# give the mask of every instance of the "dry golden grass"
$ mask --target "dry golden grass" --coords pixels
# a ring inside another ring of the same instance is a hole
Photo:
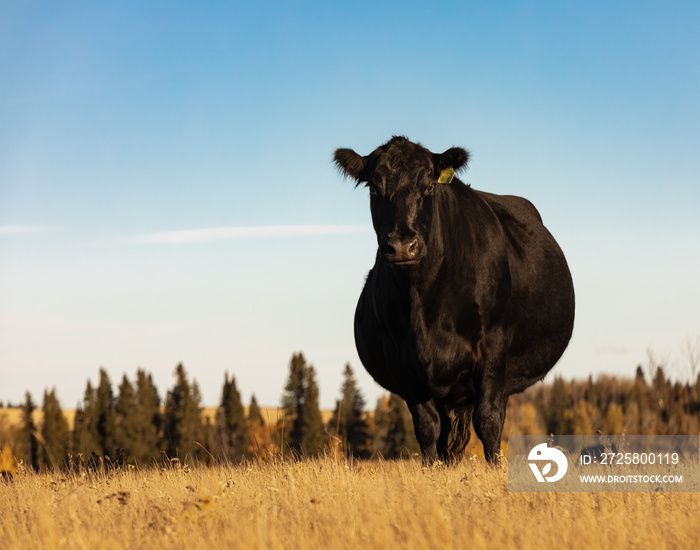
[[[391,462],[351,462],[322,459],[296,462],[255,463],[241,466],[150,469],[86,475],[19,474],[11,482],[0,482],[0,545],[3,549],[58,548],[187,548],[235,548],[258,549],[295,548],[516,548],[520,549],[565,548],[696,548],[700,537],[700,495],[693,493],[508,493],[506,466],[490,467],[480,460],[466,459],[452,466],[423,467],[419,461]]]

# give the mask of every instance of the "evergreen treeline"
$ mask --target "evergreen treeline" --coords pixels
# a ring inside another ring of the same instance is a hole
[[[203,414],[199,387],[180,363],[174,371],[175,383],[162,401],[150,374],[139,368],[133,381],[124,375],[115,393],[107,371],[100,369],[96,387],[88,380],[82,402],[77,406],[72,432],[63,414],[54,388],[43,393],[43,421],[37,427],[33,413],[37,406],[28,392],[22,407],[22,423],[10,435],[4,429],[3,440],[11,440],[14,455],[35,470],[74,467],[108,467],[126,463],[142,466],[164,461],[235,462],[256,457],[263,460],[274,454],[290,457],[311,456],[327,453],[363,459],[374,457],[401,458],[418,453],[411,416],[403,400],[393,394],[380,398],[370,414],[349,364],[344,367],[343,380],[332,416],[325,424],[319,405],[319,391],[314,367],[308,363],[302,353],[295,353],[291,358],[277,422],[266,419],[253,395],[246,415],[235,377],[225,374],[219,406],[213,420]],[[647,381],[640,366],[633,379],[620,379],[603,375],[583,381],[565,381],[559,377],[510,398],[504,435],[548,433],[559,434],[692,434],[700,432],[700,375],[694,384],[671,382],[659,365]],[[473,437],[469,450],[479,452],[480,446]]]
[[[676,435],[700,433],[700,374],[694,384],[675,382],[666,377],[662,366],[658,366],[650,380],[646,380],[642,368],[638,366],[634,379],[618,379],[607,376],[600,376],[594,381],[591,376],[586,382],[576,381],[565,382],[562,378],[555,378],[551,385],[540,387],[534,394],[533,403],[539,414],[545,433],[578,435],[600,433],[615,435],[619,434],[642,435]]]

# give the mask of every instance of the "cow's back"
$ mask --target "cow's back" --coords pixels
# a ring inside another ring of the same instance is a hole
[[[508,259],[512,284],[509,312],[512,340],[509,348],[507,365],[508,393],[521,391],[546,375],[563,353],[572,334],[575,303],[573,285],[569,269],[563,253],[557,243],[542,222],[540,214],[528,200],[515,196],[504,196],[477,191],[478,195],[489,205],[501,223],[506,238]]]

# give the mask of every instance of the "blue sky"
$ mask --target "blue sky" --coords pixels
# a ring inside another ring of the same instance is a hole
[[[353,345],[352,320],[355,304],[375,252],[366,192],[341,179],[330,162],[335,147],[352,147],[364,155],[397,133],[438,151],[460,144],[473,154],[464,179],[480,190],[525,196],[535,204],[568,257],[577,293],[577,320],[571,345],[553,372],[569,378],[599,373],[632,374],[650,347],[668,359],[670,372],[683,380],[689,370],[680,351],[684,339],[700,337],[699,255],[700,155],[700,6],[695,2],[373,2],[118,2],[0,2],[0,400],[19,402],[28,388],[38,401],[45,387],[55,386],[64,407],[73,408],[102,365],[115,383],[141,366],[152,373],[162,396],[173,384],[172,371],[180,360],[199,382],[206,405],[217,404],[225,371],[235,374],[246,402],[254,392],[262,404],[278,405],[292,352],[302,350],[318,372],[323,407],[331,407],[338,394],[344,362],[353,364],[370,407],[382,391],[363,371]]]

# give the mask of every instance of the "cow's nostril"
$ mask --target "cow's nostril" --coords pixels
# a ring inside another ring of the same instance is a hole
[[[383,248],[383,253],[389,257],[394,257],[397,253],[397,249],[394,245],[390,243],[386,243]]]

